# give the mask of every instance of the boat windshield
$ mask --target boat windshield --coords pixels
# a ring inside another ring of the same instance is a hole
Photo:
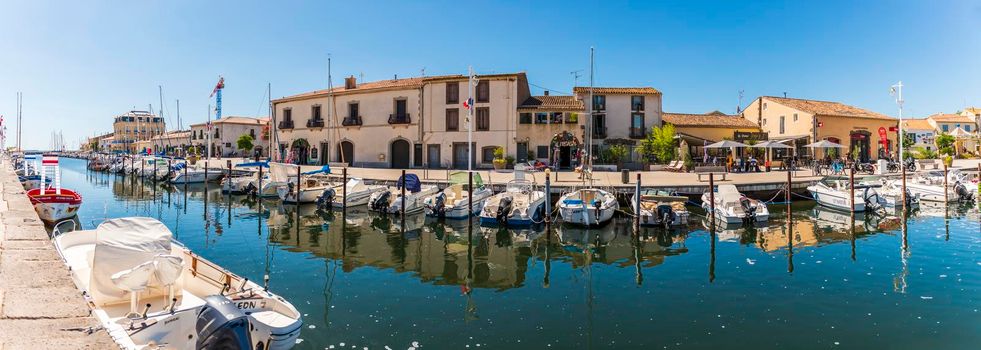
[[[533,184],[529,180],[521,179],[516,179],[508,182],[506,188],[506,192],[530,192],[533,188]]]
[[[452,184],[460,184],[464,185],[468,184],[468,172],[464,171],[458,171],[450,174],[449,179]],[[483,183],[479,173],[477,172],[473,172],[473,183],[475,187],[483,187]]]

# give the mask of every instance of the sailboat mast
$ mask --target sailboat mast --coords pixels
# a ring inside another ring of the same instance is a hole
[[[587,155],[586,164],[589,166],[584,166],[584,171],[588,170],[590,173],[592,170],[592,165],[593,149],[592,145],[593,139],[593,133],[595,113],[594,106],[595,108],[594,97],[594,47],[590,47],[590,79],[589,102],[590,110],[589,117],[587,121],[588,128],[587,129],[587,149],[584,153]],[[592,186],[592,175],[588,176],[590,182],[590,186]]]
[[[270,123],[269,131],[270,129],[268,154],[271,160],[276,161],[278,160],[278,157],[273,157],[274,150],[278,156],[278,150],[273,147],[278,145],[278,136],[276,130],[277,126],[276,122],[275,111],[273,107],[271,96],[271,83],[267,83],[267,94],[269,107]]]

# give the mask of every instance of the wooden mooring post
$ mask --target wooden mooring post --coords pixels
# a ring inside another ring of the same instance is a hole
[[[709,213],[706,215],[710,215],[710,231],[714,233],[716,225],[715,218],[715,192],[714,177],[714,173],[709,173],[709,198],[710,202],[709,209]]]

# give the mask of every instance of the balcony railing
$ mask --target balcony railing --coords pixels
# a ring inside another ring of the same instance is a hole
[[[631,138],[638,139],[642,139],[646,137],[646,128],[643,128],[631,127],[629,131],[629,137]]]
[[[362,120],[361,116],[351,117],[350,116],[345,118],[342,121],[342,125],[345,126],[358,126],[362,125]]]
[[[410,124],[411,122],[410,114],[407,113],[403,115],[391,114],[390,114],[388,122],[390,123],[388,124]]]
[[[284,120],[279,122],[278,127],[280,129],[292,129],[294,128],[294,124],[292,120]]]
[[[324,126],[324,120],[322,119],[309,119],[306,124],[307,128],[323,128]]]
[[[607,128],[605,127],[594,127],[593,130],[593,135],[591,135],[595,138],[606,138],[607,136]]]

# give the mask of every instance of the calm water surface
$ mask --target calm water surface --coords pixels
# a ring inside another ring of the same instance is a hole
[[[853,230],[850,216],[796,202],[790,231],[786,218],[772,219],[768,227],[708,232],[699,221],[684,230],[645,229],[636,241],[626,218],[593,231],[559,226],[550,232],[483,229],[477,226],[469,231],[466,222],[443,224],[412,216],[405,223],[356,209],[346,215],[318,213],[312,206],[294,206],[221,194],[217,186],[170,187],[125,177],[86,171],[81,160],[64,160],[63,183],[84,195],[80,221],[90,229],[106,218],[149,215],[167,224],[181,242],[205,257],[241,275],[259,281],[268,273],[272,290],[290,300],[303,314],[304,328],[298,349],[349,348],[353,349],[460,348],[525,349],[570,348],[709,348],[724,349],[809,348],[976,349],[981,342],[981,279],[981,226],[976,208],[924,208],[905,219],[857,216]],[[771,213],[786,213],[785,207],[773,206]]]

